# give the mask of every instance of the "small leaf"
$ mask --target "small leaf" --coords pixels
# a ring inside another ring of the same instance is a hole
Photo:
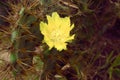
[[[51,2],[51,0],[40,0],[41,5],[49,5]]]
[[[112,64],[112,67],[115,67],[120,65],[120,55],[118,55]]]
[[[10,61],[11,63],[15,63],[17,59],[17,55],[15,53],[11,53],[10,56]]]
[[[22,8],[21,9],[19,13],[19,15],[23,16],[24,14],[25,8],[24,7]]]
[[[35,17],[30,15],[30,16],[27,17],[27,20],[26,24],[29,25],[36,21],[38,19]]]
[[[3,60],[0,60],[0,66],[3,62]]]
[[[114,67],[110,67],[108,70],[109,78],[110,80],[112,78],[113,68]]]
[[[11,42],[14,42],[15,41],[17,36],[18,36],[18,31],[16,30],[15,29],[12,33],[11,38]]]
[[[113,55],[114,51],[110,52],[110,53],[106,60],[106,63],[110,63]]]
[[[13,70],[12,73],[14,77],[17,75],[17,71]]]
[[[43,62],[40,58],[39,56],[34,56],[33,59],[33,65],[34,63],[37,71],[42,70],[44,62],[43,64]]]
[[[113,74],[118,77],[120,78],[120,69],[119,68],[115,68],[113,71]]]

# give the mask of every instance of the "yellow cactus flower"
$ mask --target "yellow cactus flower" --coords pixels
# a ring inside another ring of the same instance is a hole
[[[62,49],[66,50],[67,49],[66,45],[67,47],[67,42],[69,42],[74,39],[75,34],[71,36],[70,35],[70,31],[74,28],[74,24],[71,25],[70,21],[70,17],[61,18],[57,12],[53,12],[52,15],[52,16],[47,15],[47,17],[48,23],[40,22],[40,30],[43,35],[44,35],[44,39],[43,41],[49,46],[49,50],[53,48],[53,47],[60,51],[64,50]]]

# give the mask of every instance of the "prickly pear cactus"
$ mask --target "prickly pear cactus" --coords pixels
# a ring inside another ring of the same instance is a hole
[[[0,3],[0,73],[0,80],[119,80],[120,78],[120,62],[119,64],[120,58],[120,36],[120,0],[1,0]]]

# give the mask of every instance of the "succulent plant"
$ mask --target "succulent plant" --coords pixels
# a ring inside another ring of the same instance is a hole
[[[40,80],[120,80],[120,57],[119,52],[120,54],[120,47],[119,49],[120,43],[120,0],[1,0],[0,3],[0,71],[3,73],[0,73],[0,80]],[[2,57],[4,53],[7,57]]]

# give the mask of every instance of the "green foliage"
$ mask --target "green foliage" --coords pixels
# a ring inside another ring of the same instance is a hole
[[[49,5],[51,2],[51,0],[40,0],[41,5]]]
[[[11,53],[10,56],[10,61],[11,63],[15,63],[17,61],[17,57],[15,53]]]
[[[16,30],[14,30],[11,35],[11,41],[12,43],[15,42],[18,36],[18,31]]]
[[[39,56],[34,56],[33,58],[33,62],[35,65],[35,69],[38,71],[43,69],[44,62],[43,64],[43,62]]]
[[[22,8],[21,9],[19,13],[19,15],[23,16],[24,14],[25,8],[24,7]]]
[[[116,67],[120,66],[120,55],[118,55],[115,59],[111,65],[111,66],[108,70],[110,80],[112,78],[113,72],[116,76],[120,77],[119,74],[120,76],[120,69]]]
[[[114,61],[111,66],[114,67],[119,66],[120,64],[120,55],[118,55]]]

